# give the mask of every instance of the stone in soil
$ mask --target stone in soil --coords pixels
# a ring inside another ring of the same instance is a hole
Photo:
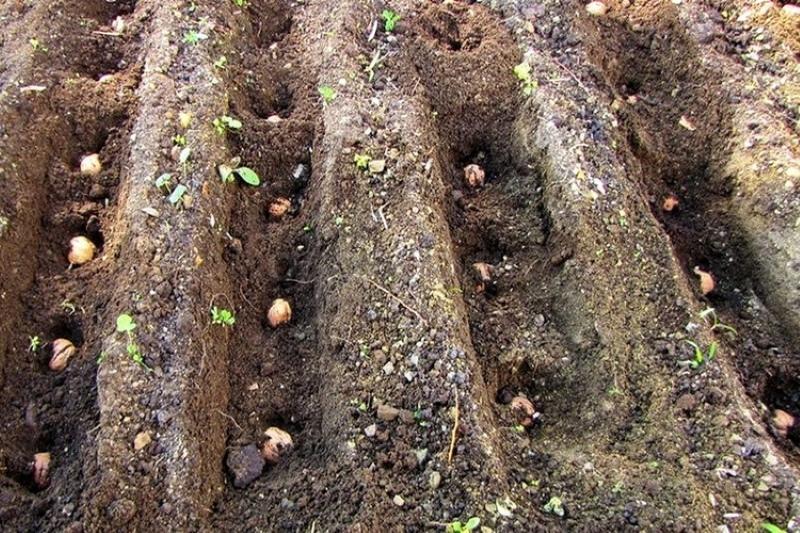
[[[260,476],[265,465],[265,461],[261,453],[255,444],[251,444],[246,446],[232,449],[229,451],[226,463],[228,469],[233,479],[233,485],[237,488],[245,488],[256,479]]]

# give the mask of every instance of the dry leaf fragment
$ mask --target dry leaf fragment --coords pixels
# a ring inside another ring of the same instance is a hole
[[[715,288],[715,282],[713,278],[710,273],[702,270],[696,266],[693,271],[700,279],[700,289],[702,294],[706,295],[712,292]]]
[[[695,131],[696,127],[691,120],[684,115],[682,115],[679,121],[679,125],[686,129],[690,131]]]

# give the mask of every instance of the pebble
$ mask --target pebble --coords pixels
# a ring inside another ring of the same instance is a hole
[[[244,488],[261,475],[265,464],[265,460],[255,443],[243,447],[232,449],[228,454],[226,465],[233,478],[233,485],[237,488]]]
[[[391,375],[394,371],[394,367],[393,363],[390,361],[383,366],[383,372],[387,375]]]
[[[440,486],[441,480],[441,474],[437,471],[432,471],[429,477],[429,485],[431,489],[436,490]]]
[[[364,432],[367,437],[371,438],[375,436],[377,432],[377,425],[375,424],[371,424],[364,429]]]
[[[150,434],[147,432],[141,432],[136,435],[134,442],[134,449],[137,451],[141,450],[147,446],[152,440]]]
[[[396,419],[399,415],[400,411],[392,406],[382,404],[377,407],[377,416],[380,420],[387,421],[392,421]]]
[[[393,499],[393,503],[399,507],[403,506],[405,502],[401,495],[395,495]]]

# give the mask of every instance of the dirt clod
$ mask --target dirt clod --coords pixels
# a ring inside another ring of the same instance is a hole
[[[667,212],[671,212],[677,208],[679,204],[679,199],[674,195],[669,195],[662,201],[662,207],[663,211]]]
[[[531,401],[523,396],[515,396],[511,402],[511,408],[514,413],[518,423],[525,427],[528,427],[532,425],[535,419],[536,411]]]
[[[265,460],[255,444],[230,449],[228,453],[226,463],[227,468],[233,479],[233,483],[234,487],[241,489],[246,487],[261,475],[265,464]]]
[[[384,404],[380,404],[377,408],[377,416],[380,420],[387,421],[393,421],[399,416],[400,412],[399,410],[391,406]]]
[[[783,437],[787,437],[790,431],[796,426],[797,422],[796,417],[781,409],[776,409],[773,414],[772,423],[776,432]]]

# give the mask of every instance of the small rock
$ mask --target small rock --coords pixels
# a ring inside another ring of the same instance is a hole
[[[137,451],[141,450],[147,446],[152,440],[151,436],[150,436],[149,432],[141,432],[136,435],[134,442],[134,449]]]
[[[537,327],[543,327],[546,321],[545,316],[542,314],[537,314],[534,318],[534,325]]]
[[[370,161],[368,165],[370,173],[377,174],[382,173],[385,169],[386,164],[385,160],[381,159],[376,159]]]
[[[237,488],[244,488],[260,476],[265,465],[265,461],[261,453],[255,444],[251,444],[243,447],[232,449],[228,454],[226,465],[233,478],[233,485]]]
[[[393,502],[396,506],[401,507],[403,506],[405,502],[401,495],[397,495],[393,497]]]
[[[377,432],[377,425],[375,424],[371,424],[364,429],[364,432],[367,437],[371,438],[375,436]]]
[[[390,361],[383,366],[383,372],[387,375],[391,375],[394,371],[394,367],[393,363]]]
[[[440,486],[441,480],[441,474],[437,471],[432,471],[429,477],[429,485],[431,489],[436,490]]]
[[[400,411],[394,407],[384,404],[380,404],[377,409],[377,416],[380,420],[387,421],[392,421],[396,419],[399,415]]]

